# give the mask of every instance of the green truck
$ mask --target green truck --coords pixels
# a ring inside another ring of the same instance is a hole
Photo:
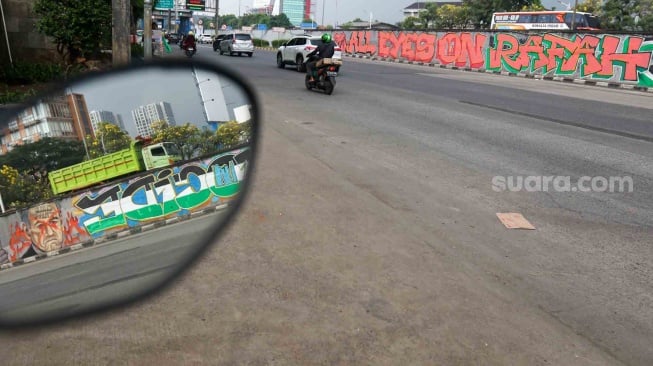
[[[52,190],[55,195],[85,188],[127,175],[170,165],[181,160],[181,155],[174,144],[167,142],[148,144],[141,140],[136,140],[131,143],[129,148],[47,173]]]

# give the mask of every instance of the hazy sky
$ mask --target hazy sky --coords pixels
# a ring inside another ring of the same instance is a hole
[[[98,110],[105,110],[121,115],[126,129],[133,138],[137,135],[131,111],[142,105],[159,102],[170,102],[177,126],[189,122],[200,127],[207,126],[202,100],[206,104],[209,118],[213,120],[228,120],[233,119],[233,114],[227,115],[227,107],[233,108],[248,103],[242,90],[235,84],[228,79],[222,78],[215,72],[204,70],[198,70],[198,77],[194,75],[191,69],[168,69],[150,68],[146,70],[139,69],[77,85],[72,88],[73,92],[84,94],[89,111]],[[202,91],[202,97],[197,85],[197,81]]]
[[[360,18],[365,21],[369,20],[371,11],[374,20],[393,24],[403,20],[403,9],[416,1],[410,0],[312,0],[315,4],[315,10],[314,20],[321,24],[324,15],[324,24],[335,24],[336,20],[340,24],[350,21],[356,18]],[[249,7],[253,6],[254,0],[219,0],[220,15],[229,14],[238,14],[238,10],[239,4],[241,9],[241,15],[245,13]],[[554,5],[559,10],[566,8],[555,0],[542,0],[542,4],[548,8]],[[566,3],[571,2],[566,0],[560,0]],[[582,0],[578,1],[582,4]]]

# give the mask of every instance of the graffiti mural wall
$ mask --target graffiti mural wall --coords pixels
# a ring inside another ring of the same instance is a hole
[[[43,203],[0,218],[0,264],[16,261],[23,258],[44,254],[105,236],[123,230],[148,223],[185,215],[227,202],[236,196],[244,179],[251,150],[245,148],[176,166],[162,169],[128,180],[90,190],[50,202]]]
[[[645,87],[653,87],[653,36],[625,35],[556,33],[462,32],[451,33],[443,32],[435,33],[380,31],[335,31],[332,36],[345,54],[363,54],[385,58],[468,68],[531,74],[555,77],[556,76],[629,84]]]

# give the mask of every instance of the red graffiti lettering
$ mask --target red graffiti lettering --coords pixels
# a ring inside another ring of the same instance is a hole
[[[394,32],[378,32],[378,55],[381,57],[391,57],[395,59],[399,58],[399,52],[404,36],[401,32],[398,37]]]
[[[531,58],[535,59],[534,65],[534,69],[538,69],[548,65],[548,57],[543,48],[542,41],[543,37],[539,35],[531,35],[527,40],[520,48],[520,61],[522,66],[529,66]]]
[[[73,215],[69,212],[66,216],[66,222],[64,226],[64,236],[65,234],[64,245],[68,246],[79,243],[86,238],[90,238],[90,236],[85,228],[82,227],[79,223],[79,218]],[[74,231],[78,234],[73,235]]]
[[[449,33],[440,39],[438,42],[437,59],[443,64],[453,64],[459,67],[467,66],[468,65],[473,68],[478,68],[483,66],[484,62],[484,54],[483,50],[486,39],[484,34],[477,33],[474,40],[472,40],[472,35],[468,33],[457,34],[453,33]]]
[[[16,223],[11,225],[10,226],[10,232],[12,232],[9,243],[10,254],[9,252],[10,261],[13,262],[21,258],[24,253],[32,246],[32,242],[23,223]]]
[[[345,52],[349,52],[347,49],[347,37],[345,33],[343,32],[337,32],[333,34],[333,39],[336,44]]]
[[[490,49],[490,58],[489,62],[490,68],[499,68],[502,66],[502,62],[506,63],[511,69],[521,69],[521,62],[520,58],[515,56],[519,54],[519,42],[514,36],[503,33],[499,33],[496,38],[496,49]],[[507,48],[503,46],[508,46]]]
[[[409,34],[404,34],[403,41],[401,45],[401,56],[409,61],[414,61],[415,59],[416,51],[414,46],[417,40],[417,36],[414,32]]]
[[[617,53],[616,51],[620,41],[619,37],[607,35],[603,37],[601,57],[601,70],[598,74],[602,76],[609,76],[613,75],[613,66],[615,62],[623,63],[623,80],[634,81],[638,80],[638,68],[648,68],[651,58],[651,52],[636,53],[644,40],[640,37],[629,37],[627,44],[627,48],[626,53]]]
[[[596,47],[600,41],[599,38],[592,36],[587,36],[583,38],[577,37],[573,43],[569,42],[566,49],[571,53],[561,64],[561,71],[566,72],[573,72],[579,68],[579,60],[583,60],[584,69],[585,73],[591,74],[600,71],[601,66],[595,55]]]
[[[346,48],[348,53],[366,53],[375,54],[376,50],[375,44],[371,43],[372,37],[372,31],[358,31],[356,32],[352,32],[351,37],[348,44]]]
[[[416,40],[415,61],[420,62],[430,62],[433,60],[435,52],[435,47],[436,37],[437,36],[425,33],[417,35]]]

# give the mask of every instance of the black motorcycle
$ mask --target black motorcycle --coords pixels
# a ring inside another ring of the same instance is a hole
[[[336,84],[336,76],[338,75],[339,69],[342,63],[340,59],[325,58],[317,62],[313,72],[313,81],[310,81],[312,75],[306,74],[305,79],[305,85],[308,90],[317,89],[324,91],[328,95],[332,94]],[[316,58],[312,57],[305,62],[307,63],[312,61]]]

